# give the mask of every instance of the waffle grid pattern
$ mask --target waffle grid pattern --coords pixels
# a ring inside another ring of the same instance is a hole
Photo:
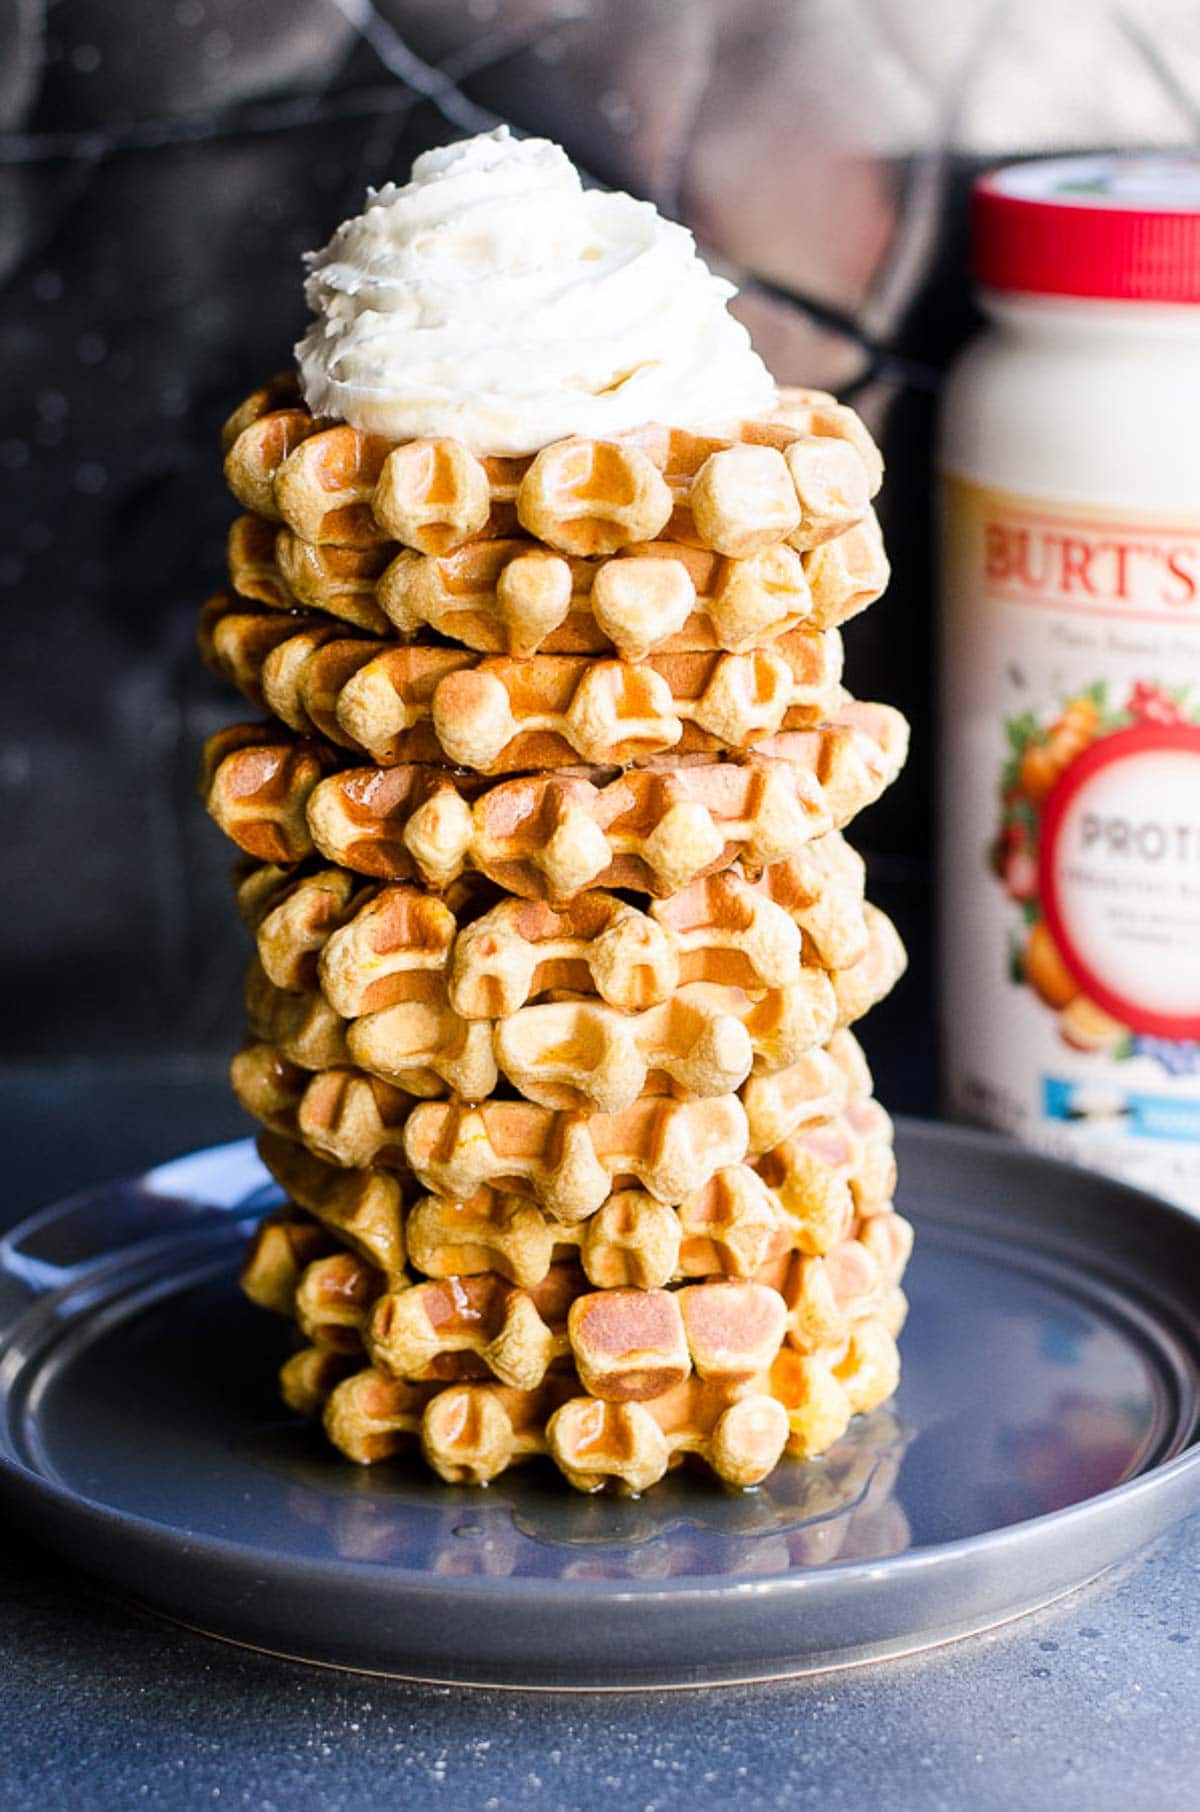
[[[200,611],[203,658],[268,718],[221,731],[207,746],[200,786],[210,813],[240,851],[237,904],[255,945],[246,981],[247,1038],[231,1076],[286,1205],[262,1221],[244,1257],[243,1288],[295,1329],[280,1388],[290,1408],[321,1419],[334,1446],[364,1465],[414,1450],[445,1480],[483,1484],[527,1458],[548,1456],[574,1488],[640,1493],[689,1456],[735,1487],[758,1484],[786,1454],[821,1455],[895,1390],[911,1229],[895,1211],[892,1131],[851,1028],[902,974],[905,956],[892,924],[863,897],[863,865],[840,832],[900,771],[908,741],[902,717],[843,691],[840,628],[884,590],[888,569],[872,505],[883,467],[860,421],[823,392],[781,392],[773,415],[708,436],[653,424],[610,441],[564,440],[525,458],[480,458],[450,439],[394,443],[309,416],[288,377],[248,397],[224,431],[225,476],[242,511],[228,535],[229,586]]]

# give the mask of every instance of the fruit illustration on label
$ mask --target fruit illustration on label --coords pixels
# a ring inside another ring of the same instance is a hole
[[[1056,1016],[1059,1037],[1074,1050],[1116,1058],[1149,1057],[1174,1074],[1196,1069],[1200,1029],[1200,709],[1189,707],[1187,693],[1139,679],[1115,707],[1103,681],[1067,697],[1048,724],[1029,711],[1006,721],[1009,752],[1000,780],[1000,823],[991,851],[992,865],[1015,910],[1009,950],[1009,978],[1028,988]]]

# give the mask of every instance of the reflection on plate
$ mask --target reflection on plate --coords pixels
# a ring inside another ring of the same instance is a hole
[[[432,1483],[417,1461],[400,1460],[365,1472],[335,1458],[311,1428],[292,1425],[263,1429],[238,1442],[237,1456],[291,1480],[286,1500],[291,1514],[326,1535],[329,1553],[354,1561],[393,1562],[438,1575],[512,1576],[530,1570],[531,1543],[580,1550],[556,1568],[559,1578],[662,1579],[712,1568],[724,1575],[749,1575],[901,1553],[909,1544],[910,1529],[894,1490],[910,1432],[893,1413],[883,1408],[864,1418],[821,1461],[785,1463],[756,1491],[725,1491],[698,1471],[674,1475],[645,1499],[570,1498],[550,1466],[535,1462],[481,1491]]]

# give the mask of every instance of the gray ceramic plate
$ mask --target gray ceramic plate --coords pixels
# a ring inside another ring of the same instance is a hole
[[[1131,1554],[1200,1500],[1200,1222],[1115,1183],[1043,1161],[985,1136],[912,1124],[900,1128],[901,1206],[918,1225],[901,1393],[819,1463],[786,1463],[759,1492],[731,1494],[702,1474],[676,1475],[640,1501],[578,1498],[540,1461],[482,1492],[444,1486],[406,1459],[365,1473],[328,1452],[317,1433],[281,1415],[272,1386],[287,1330],[241,1301],[235,1282],[238,1249],[251,1220],[275,1199],[248,1142],[214,1149],[75,1198],[28,1221],[0,1247],[0,1485],[43,1538],[108,1583],[175,1618],[233,1640],[322,1662],[437,1680],[551,1687],[685,1685],[779,1676],[901,1653],[986,1627],[1047,1602]]]

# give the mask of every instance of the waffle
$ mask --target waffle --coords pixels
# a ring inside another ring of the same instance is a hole
[[[896,1182],[892,1124],[884,1109],[872,1098],[851,1104],[837,1117],[796,1131],[765,1153],[750,1154],[751,1165],[792,1220],[797,1250],[821,1256],[852,1235],[858,1222],[889,1211]]]
[[[503,1186],[514,1193],[530,1195],[561,1220],[572,1223],[596,1211],[623,1179],[634,1180],[659,1200],[675,1203],[694,1192],[718,1169],[743,1158],[746,1140],[745,1115],[737,1096],[727,1095],[701,1101],[679,1101],[664,1097],[643,1097],[621,1113],[562,1112],[523,1102],[490,1101],[471,1109],[460,1102],[424,1102],[414,1109],[405,1128],[405,1152],[411,1169],[427,1190],[469,1198],[481,1185]]]
[[[278,988],[270,979],[256,956],[250,965],[245,978],[244,993],[247,1026],[255,1041],[274,1045],[289,1062],[311,1072],[352,1062],[347,1040],[347,1023],[332,1009],[317,990],[295,993]]]
[[[336,1383],[325,1399],[323,1411],[325,1430],[334,1447],[360,1464],[372,1464],[392,1457],[420,1433],[423,1414],[443,1387],[437,1383],[403,1383],[359,1367]]]
[[[368,547],[390,542],[438,556],[471,541],[510,535],[518,525],[536,539],[570,556],[604,555],[661,535],[732,557],[747,557],[784,542],[805,549],[821,545],[861,520],[883,475],[878,453],[854,412],[814,393],[793,393],[769,419],[741,423],[719,438],[651,424],[605,441],[571,437],[523,458],[478,458],[449,437],[394,443],[343,424],[323,425],[290,404],[272,409],[249,399],[227,424],[226,481],[243,508],[286,526],[308,543]]]
[[[456,909],[470,906],[470,888],[462,884],[440,897],[411,884],[373,885],[337,868],[294,879],[287,871],[266,866],[241,878],[238,904],[253,934],[264,970],[279,987],[297,991],[319,986],[334,1009],[348,1019],[386,1007],[408,996],[413,975],[442,975],[448,970],[458,928]]]
[[[577,1264],[569,1261],[551,1265],[538,1285],[526,1290],[488,1273],[419,1283],[377,1299],[365,1329],[365,1348],[375,1368],[402,1379],[434,1377],[442,1360],[462,1353],[475,1357],[482,1371],[517,1389],[531,1389],[541,1383],[554,1363],[569,1356],[567,1313],[584,1286]]]
[[[328,1231],[313,1219],[290,1208],[266,1217],[260,1222],[247,1246],[240,1274],[240,1285],[245,1295],[258,1306],[278,1314],[293,1316],[297,1288],[303,1271],[310,1263],[335,1251],[338,1245]]]
[[[427,1098],[454,1092],[469,1100],[481,1100],[494,1090],[499,1075],[491,1023],[466,1021],[448,1006],[444,979],[435,973],[409,972],[403,993],[387,1008],[349,1022],[341,1018],[318,990],[292,994],[274,985],[256,957],[248,972],[245,996],[248,1029],[254,1040],[274,1046],[286,1060],[310,1072],[356,1065],[413,1096]]]
[[[564,998],[504,1013],[495,1023],[494,1047],[497,1065],[523,1096],[553,1108],[591,1104],[615,1112],[643,1092],[676,1092],[704,1098],[740,1087],[752,1071],[763,1075],[792,1068],[805,1054],[827,1043],[835,1031],[860,1017],[889,991],[904,967],[904,951],[889,919],[868,907],[869,949],[853,968],[827,973],[816,967],[800,968],[797,980],[780,987],[751,992],[713,982],[684,982],[661,1004],[639,1012],[625,1012],[584,999]]]
[[[374,1305],[388,1285],[383,1273],[368,1264],[354,1251],[341,1250],[310,1262],[298,1280],[293,1303],[293,1315],[302,1338],[314,1346],[352,1356],[362,1354],[364,1330]]]
[[[650,1488],[687,1455],[696,1455],[727,1483],[744,1488],[763,1481],[787,1449],[804,1457],[829,1449],[842,1437],[852,1417],[876,1406],[894,1391],[897,1374],[895,1340],[884,1319],[866,1319],[844,1342],[817,1355],[782,1348],[768,1372],[745,1383],[711,1383],[695,1372],[654,1398],[615,1402],[578,1394],[578,1381],[568,1372],[550,1373],[541,1385],[525,1391],[498,1383],[466,1383],[445,1387],[406,1384],[372,1368],[337,1384],[325,1406],[325,1429],[346,1456],[363,1464],[388,1458],[418,1435],[424,1459],[448,1483],[486,1484],[520,1461],[547,1452],[574,1487],[588,1492],[608,1488],[632,1495]]]
[[[319,1160],[290,1138],[268,1130],[260,1136],[258,1147],[263,1163],[291,1200],[337,1242],[347,1247],[388,1281],[404,1277],[406,1260],[401,1187],[396,1177],[380,1169],[345,1170]],[[310,1240],[298,1253],[295,1268],[320,1256]],[[279,1294],[286,1280],[278,1258],[271,1258]],[[259,1255],[252,1276],[263,1277],[267,1259]],[[277,1247],[277,1235],[271,1234],[272,1252]],[[243,1287],[247,1288],[247,1275],[243,1274]]]
[[[383,1009],[407,997],[412,972],[445,973],[454,1010],[467,1018],[500,1018],[551,992],[592,993],[621,1011],[641,1011],[669,1000],[679,987],[698,980],[754,989],[785,987],[798,980],[806,966],[845,970],[865,957],[870,939],[863,897],[863,863],[837,833],[831,833],[751,880],[736,865],[644,910],[603,891],[586,892],[564,907],[507,898],[475,918],[478,890],[462,882],[450,896],[435,896],[412,884],[373,885],[335,867],[294,879],[287,870],[264,864],[239,879],[239,910],[254,935],[263,969],[277,986],[296,992],[318,987],[345,1019]]]
[[[801,966],[796,980],[778,988],[755,991],[709,982],[686,982],[660,1004],[638,1012],[623,1012],[588,998],[564,997],[505,1013],[494,1021],[470,1020],[453,1011],[443,976],[427,971],[399,971],[388,978],[393,1004],[347,1023],[317,990],[295,993],[276,987],[256,957],[247,975],[247,1022],[254,1039],[274,1045],[293,1064],[310,1071],[354,1064],[414,1096],[425,1098],[451,1093],[476,1102],[492,1093],[502,1073],[525,1099],[553,1108],[589,1106],[616,1113],[644,1093],[684,1093],[700,1099],[735,1091],[753,1071],[767,1075],[791,1067],[886,994],[903,968],[904,952],[890,920],[868,907],[869,949],[850,970],[830,972]]]
[[[863,1051],[851,1031],[840,1030],[824,1049],[810,1052],[793,1065],[767,1076],[752,1076],[739,1091],[747,1117],[750,1154],[761,1155],[792,1136],[798,1130],[830,1119],[871,1095],[873,1083]]]
[[[861,1178],[851,1160],[821,1167],[821,1154],[799,1143],[788,1153],[774,1158],[769,1168],[777,1186],[770,1189],[756,1169],[743,1163],[724,1167],[674,1209],[641,1190],[618,1190],[589,1218],[571,1224],[547,1216],[527,1198],[484,1186],[469,1197],[426,1196],[414,1204],[405,1227],[412,1263],[426,1275],[445,1278],[491,1272],[525,1288],[541,1282],[555,1258],[574,1248],[588,1280],[600,1291],[623,1287],[650,1289],[696,1277],[749,1278],[793,1253],[820,1258],[859,1238],[882,1273],[897,1282],[908,1250],[898,1260],[892,1236],[898,1222],[872,1173],[878,1154],[860,1147]]]
[[[495,1383],[455,1385],[405,1383],[371,1367],[343,1379],[329,1394],[324,1406],[324,1426],[329,1439],[346,1457],[365,1465],[392,1457],[418,1440],[429,1465],[449,1482],[484,1483],[523,1458],[545,1452],[544,1429],[548,1417],[578,1386],[569,1375],[552,1375],[535,1390],[519,1390]],[[500,1465],[492,1459],[502,1450],[505,1457]]]
[[[673,1290],[621,1288],[588,1291],[574,1262],[553,1263],[539,1284],[527,1290],[489,1273],[418,1283],[380,1294],[378,1277],[349,1253],[317,1261],[302,1276],[295,1305],[302,1333],[339,1348],[338,1331],[349,1331],[356,1346],[361,1338],[374,1369],[407,1382],[436,1379],[445,1360],[469,1354],[497,1381],[517,1389],[534,1389],[561,1360],[571,1365],[589,1396],[624,1403],[658,1397],[693,1375],[723,1387],[745,1386],[770,1367],[795,1325],[807,1352],[849,1337],[851,1317],[823,1342],[806,1338],[828,1299],[829,1317],[852,1306],[848,1293],[838,1298],[829,1277],[853,1276],[865,1312],[878,1307],[883,1293],[875,1264],[860,1254],[858,1270],[840,1253],[827,1259],[798,1261],[796,1282],[787,1274],[788,1294],[759,1279],[707,1280]],[[868,1268],[873,1288],[860,1284]]]
[[[501,1186],[536,1199],[563,1221],[580,1220],[600,1207],[623,1177],[635,1181],[662,1201],[679,1201],[703,1185],[716,1169],[741,1160],[746,1150],[746,1115],[735,1094],[695,1102],[647,1095],[619,1113],[557,1111],[526,1102],[491,1099],[472,1107],[461,1101],[419,1101],[377,1078],[353,1069],[333,1069],[311,1074],[288,1062],[273,1046],[255,1042],[240,1052],[231,1065],[231,1078],[239,1103],[267,1129],[303,1146],[310,1155],[352,1171],[411,1170],[434,1193],[468,1197],[483,1185]]]
[[[769,1390],[787,1411],[789,1427],[787,1450],[803,1460],[824,1453],[844,1435],[852,1418],[873,1409],[893,1395],[899,1382],[899,1357],[895,1340],[903,1320],[903,1296],[896,1290],[878,1317],[868,1317],[854,1326],[848,1338],[822,1353],[803,1353],[788,1345],[783,1346],[769,1373]]]
[[[305,608],[377,635],[391,636],[394,627],[377,599],[377,585],[395,550],[388,547],[315,547],[265,517],[247,513],[235,519],[227,534],[226,561],[230,586],[240,599],[256,602],[274,612]]]
[[[611,776],[602,769],[529,776],[495,783],[419,765],[326,772],[335,759],[323,744],[262,726],[236,726],[208,740],[201,782],[209,813],[241,849],[262,860],[288,865],[319,851],[337,865],[385,880],[415,877],[442,888],[473,867],[519,897],[565,901],[589,887],[624,887],[665,896],[740,859],[758,867],[784,860],[873,801],[896,775],[906,754],[907,728],[900,714],[884,706],[851,703],[826,727],[773,737],[756,752],[727,761],[679,757]]]
[[[337,764],[335,755],[314,739],[286,737],[264,725],[235,725],[214,734],[205,744],[199,781],[200,791],[210,813],[239,848],[259,861],[289,865],[311,854],[313,846],[306,815],[307,800],[317,784]]]
[[[769,1262],[757,1275],[758,1285],[775,1293],[784,1307],[787,1342],[802,1353],[816,1352],[848,1339],[855,1325],[869,1317],[891,1312],[912,1245],[912,1227],[897,1213],[889,1213],[871,1218],[887,1231],[869,1243],[857,1236],[841,1241],[824,1254],[812,1255],[796,1252]]]
[[[360,1371],[362,1359],[338,1353],[324,1347],[308,1346],[297,1351],[282,1366],[279,1373],[280,1394],[284,1404],[296,1414],[312,1418],[321,1415],[333,1391],[339,1384]],[[422,1387],[409,1387],[415,1392]]]
[[[527,658],[536,653],[615,654],[636,662],[651,654],[720,649],[743,653],[813,619],[813,599],[800,554],[781,546],[747,561],[733,561],[671,542],[648,542],[601,562],[567,558],[524,539],[472,543],[440,558],[403,551],[383,570],[376,591],[376,603],[399,632],[410,636],[427,628],[481,652]],[[826,586],[827,619],[815,627],[836,627],[832,586]]]
[[[673,1209],[638,1189],[615,1192],[592,1217],[569,1225],[549,1218],[528,1200],[485,1188],[466,1201],[428,1195],[414,1205],[405,1227],[414,1265],[427,1275],[445,1278],[491,1272],[527,1289],[540,1282],[557,1256],[575,1250],[587,1281],[602,1293],[617,1289],[653,1290],[697,1278],[751,1279],[770,1262],[784,1259],[796,1249],[797,1224],[751,1168],[735,1164],[717,1172],[705,1186]],[[885,1236],[879,1233],[872,1244],[883,1248]]]
[[[403,1142],[405,1124],[418,1103],[412,1095],[363,1072],[342,1068],[310,1074],[267,1043],[254,1042],[237,1054],[230,1069],[238,1101],[267,1129],[263,1159],[295,1201],[336,1230],[347,1221],[374,1229],[364,1255],[387,1271],[403,1266],[398,1193],[380,1198],[386,1171],[409,1169]],[[773,1186],[788,1168],[780,1151],[796,1156],[799,1164],[787,1173],[791,1211],[807,1216],[809,1194],[824,1212],[828,1175],[850,1178],[867,1158],[871,1160],[857,1191],[867,1213],[891,1197],[890,1121],[869,1098],[870,1076],[856,1040],[842,1031],[828,1045],[770,1077],[752,1078],[741,1090],[747,1149]],[[572,1159],[586,1160],[589,1118],[514,1102],[494,1101],[475,1111],[488,1124],[523,1136],[522,1158],[555,1194],[570,1185]],[[488,1174],[463,1174],[459,1143],[470,1149],[464,1121],[471,1113],[460,1101],[443,1108],[436,1118],[442,1132],[455,1132],[449,1157],[438,1154],[435,1191],[470,1199],[478,1188],[493,1185],[495,1155],[485,1139],[470,1160]],[[689,1116],[712,1134],[739,1122],[727,1096],[690,1104],[650,1096],[617,1120],[627,1127],[639,1112],[647,1126],[666,1133],[686,1128]],[[345,1183],[341,1194],[331,1193],[342,1170],[370,1171],[378,1187]],[[548,1169],[529,1154],[538,1128],[552,1147]],[[724,1163],[741,1161],[740,1150],[731,1157],[717,1157],[695,1189]],[[849,1215],[852,1199],[848,1184],[839,1197]],[[597,1124],[610,1133],[613,1116],[601,1116]],[[585,1173],[595,1182],[595,1166],[584,1162]],[[674,1199],[681,1200],[694,1191],[684,1186]]]
[[[701,1189],[718,1170],[743,1160],[748,1142],[744,1110],[736,1095],[689,1103],[650,1095],[618,1114],[559,1112],[526,1103],[491,1101],[471,1109],[460,1102],[425,1102],[413,1109],[404,1129],[404,1146],[409,1166],[426,1190],[465,1201],[484,1186],[531,1198],[567,1224],[589,1217],[629,1178],[661,1202],[677,1204]],[[878,1212],[889,1203],[895,1186],[891,1122],[876,1102],[852,1103],[839,1118],[802,1129],[752,1162],[800,1226],[833,1223],[840,1238],[855,1214]]]
[[[418,645],[380,649],[373,639],[340,637],[330,624],[246,612],[220,593],[205,605],[200,638],[209,664],[297,732],[315,732],[386,767],[405,761],[445,761],[491,774],[588,762],[604,764],[632,761],[676,748],[685,753],[744,748],[783,729],[806,728],[835,713],[842,700],[842,650],[838,633],[798,629],[778,638],[770,648],[744,654],[706,653],[657,655],[638,664],[585,656],[536,655],[523,660]]]
[[[441,557],[383,547],[315,546],[260,517],[241,515],[228,531],[227,560],[230,586],[238,596],[279,612],[301,608],[326,614],[374,635],[415,637],[427,629],[477,652],[526,659],[535,654],[611,654],[635,662],[652,653],[749,652],[803,625],[816,630],[836,629],[882,595],[890,575],[877,520],[871,510],[855,528],[803,555],[784,545],[739,561],[670,541],[641,543],[605,560],[570,559],[525,538],[475,541]]]
[[[417,1098],[381,1080],[349,1067],[310,1073],[291,1063],[271,1044],[252,1041],[235,1056],[229,1070],[234,1093],[244,1109],[266,1129],[303,1148],[309,1156],[345,1170],[407,1170],[402,1140],[405,1123],[417,1104]]]
[[[444,980],[434,975],[410,975],[407,996],[390,1007],[349,1022],[340,1018],[317,990],[296,995],[275,987],[256,958],[248,973],[245,993],[248,1029],[256,1041],[272,1044],[293,1064],[311,1071],[354,1064],[417,1097],[432,1098],[451,1092],[478,1102],[493,1092],[502,1073],[525,1099],[553,1107],[592,1106],[615,1113],[643,1093],[681,1092],[701,1099],[737,1090],[754,1068],[769,1072],[793,1065],[805,1052],[828,1041],[839,1019],[836,980],[815,969],[802,971],[802,981],[752,997],[739,989],[697,982],[680,989],[667,1004],[626,1015],[590,1000],[566,999],[526,1008],[498,1022],[464,1020],[447,1005]]]
[[[639,1011],[669,1000],[680,987],[699,980],[753,989],[786,987],[800,979],[807,958],[819,966],[846,967],[866,954],[869,937],[862,899],[863,868],[860,860],[835,832],[812,843],[752,881],[735,866],[704,878],[644,911],[604,891],[588,891],[560,908],[541,902],[507,899],[464,927],[454,943],[449,987],[455,1007],[467,1017],[501,1017],[552,990],[592,993],[622,1011]]]
[[[528,1199],[483,1187],[466,1201],[426,1195],[413,1206],[406,1226],[415,1266],[427,1276],[445,1278],[491,1272],[527,1290],[544,1279],[557,1255],[576,1250],[585,1276],[599,1289],[625,1283],[640,1288],[658,1288],[678,1275],[681,1224],[672,1209],[640,1191],[617,1192],[589,1219],[569,1225],[548,1217]]]
[[[688,1452],[703,1458],[724,1481],[740,1487],[759,1483],[777,1464],[788,1438],[788,1413],[763,1392],[746,1393],[738,1387],[711,1385],[694,1376],[649,1403],[608,1403],[587,1396],[569,1395],[546,1416],[547,1401],[536,1398],[513,1402],[492,1385],[467,1385],[445,1394],[430,1408],[422,1432],[422,1450],[429,1464],[446,1480],[479,1484],[489,1482],[515,1462],[540,1452],[548,1453],[575,1488],[592,1492],[608,1484],[631,1494],[649,1488]]]

